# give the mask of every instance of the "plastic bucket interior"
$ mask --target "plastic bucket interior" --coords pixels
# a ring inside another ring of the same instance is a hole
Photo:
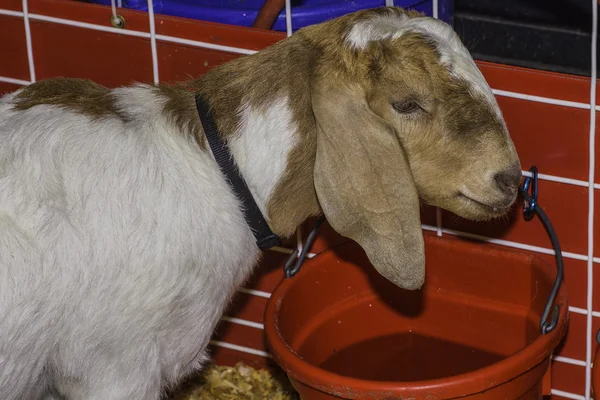
[[[452,237],[439,237],[425,232],[427,281],[421,290],[403,291],[380,276],[356,243],[349,242],[306,261],[296,276],[282,280],[269,299],[265,313],[265,329],[269,348],[274,359],[288,375],[292,383],[304,400],[347,399],[447,399],[526,400],[541,399],[552,353],[565,334],[568,320],[568,306],[564,286],[558,291],[554,304],[560,307],[559,322],[554,330],[544,335],[540,328],[540,319],[556,276],[556,266],[536,255]]]

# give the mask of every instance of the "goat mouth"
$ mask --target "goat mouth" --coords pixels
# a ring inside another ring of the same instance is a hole
[[[469,203],[485,210],[491,214],[502,214],[510,209],[510,205],[493,205],[487,204],[472,198],[468,196],[461,192],[459,192],[457,196],[461,199]]]

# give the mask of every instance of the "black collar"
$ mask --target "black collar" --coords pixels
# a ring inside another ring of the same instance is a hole
[[[273,233],[268,225],[234,162],[233,157],[229,151],[226,144],[222,141],[216,125],[215,120],[208,103],[200,94],[196,94],[196,104],[198,113],[208,142],[210,146],[216,161],[231,187],[234,192],[242,203],[246,221],[250,227],[256,239],[257,246],[262,250],[266,250],[270,248],[281,244],[281,239]]]

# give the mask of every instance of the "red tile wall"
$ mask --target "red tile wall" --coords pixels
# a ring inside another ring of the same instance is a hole
[[[590,114],[588,109],[571,107],[515,98],[512,92],[582,103],[589,103],[590,79],[481,62],[479,66],[492,88],[502,91],[497,97],[525,169],[536,164],[540,173],[580,181],[578,185],[542,179],[540,183],[540,205],[545,209],[557,231],[564,251],[576,254],[565,259],[565,281],[572,310],[567,337],[557,350],[558,360],[553,362],[552,372],[553,389],[577,396],[585,396],[585,367],[571,364],[586,360],[586,315],[582,314],[587,306],[587,261],[575,258],[587,255],[588,189],[585,185],[588,179]],[[88,78],[110,87],[129,84],[134,81],[151,82],[153,78],[150,39],[42,21],[33,17],[30,21],[33,55],[37,80],[61,75]],[[284,34],[187,20],[156,15],[156,33],[197,41],[252,50],[259,50],[283,38]],[[173,82],[199,75],[224,62],[240,56],[240,54],[157,40],[157,49],[160,81]],[[488,223],[471,223],[444,211],[441,216],[444,229],[551,249],[547,234],[537,218],[529,222],[523,220],[520,206],[508,218]],[[226,312],[226,316],[261,324],[266,300],[260,293],[270,293],[283,278],[282,267],[287,255],[269,250],[245,287],[246,291],[241,292]],[[30,80],[23,17],[4,15],[0,12],[0,94],[15,90],[21,85],[2,81],[2,77],[25,81]],[[215,332],[212,354],[218,363],[233,364],[239,360],[261,367],[272,367],[272,361],[261,356],[218,346],[219,341],[261,351],[267,351],[262,329],[224,320]],[[110,8],[64,0],[29,0],[29,13],[61,18],[110,27]],[[347,241],[324,224],[311,252],[319,253]],[[126,31],[148,32],[149,26],[146,14],[123,10],[118,12],[126,18]],[[421,212],[423,224],[435,227],[437,222],[435,208],[423,206]],[[21,11],[21,0],[0,0],[0,10]],[[600,196],[595,196],[595,227],[600,226]],[[596,257],[600,256],[600,234],[595,234],[594,241]],[[308,221],[302,229],[304,239],[315,221]],[[595,296],[593,306],[595,311],[600,311],[600,296]],[[594,317],[593,333],[600,328],[600,318]],[[600,272],[594,275],[594,287],[600,287]],[[600,162],[596,162],[596,181],[600,183]],[[600,141],[596,140],[596,155],[600,155]],[[553,395],[554,400],[570,398]],[[287,247],[295,245],[292,239]],[[542,255],[553,261],[552,256]]]

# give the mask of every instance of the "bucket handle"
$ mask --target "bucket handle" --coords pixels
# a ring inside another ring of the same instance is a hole
[[[546,334],[555,329],[558,323],[560,308],[559,304],[554,304],[557,295],[564,278],[564,266],[561,248],[557,235],[547,215],[539,205],[538,200],[538,171],[536,166],[532,166],[529,170],[531,177],[525,177],[524,182],[520,190],[520,195],[524,198],[523,209],[523,215],[526,221],[532,220],[534,214],[536,214],[544,226],[550,238],[555,254],[557,269],[557,274],[551,291],[540,320],[540,327],[542,334]],[[553,310],[552,319],[548,321],[549,314]],[[528,193],[531,188],[531,194]]]
[[[532,177],[526,176],[522,185],[519,189],[520,195],[524,198],[523,207],[523,215],[526,221],[530,221],[536,214],[544,226],[550,238],[554,250],[557,267],[557,274],[551,291],[540,320],[540,327],[542,334],[546,334],[554,330],[557,325],[560,312],[560,306],[554,303],[559,290],[564,278],[564,266],[561,248],[557,235],[547,215],[539,205],[538,200],[538,171],[536,166],[532,166],[529,171]],[[286,278],[291,278],[298,272],[304,262],[307,255],[315,240],[319,226],[325,221],[325,216],[321,215],[317,220],[307,239],[307,240],[300,253],[295,249],[287,260],[284,266],[284,270]],[[548,320],[551,310],[552,312],[552,319]]]

